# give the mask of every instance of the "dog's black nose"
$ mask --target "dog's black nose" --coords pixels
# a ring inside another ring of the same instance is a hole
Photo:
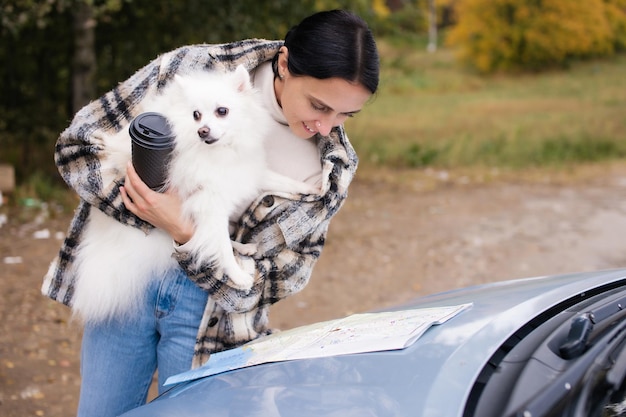
[[[202,139],[206,139],[209,137],[210,133],[210,128],[206,126],[204,126],[198,129],[198,136]]]
[[[201,140],[205,143],[208,144],[212,144],[218,141],[218,139],[211,136],[210,133],[210,129],[208,126],[204,126],[198,129],[198,135]]]

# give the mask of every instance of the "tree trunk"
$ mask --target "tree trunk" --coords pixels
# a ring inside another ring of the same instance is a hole
[[[73,14],[74,50],[72,68],[72,109],[74,113],[95,98],[96,91],[95,78],[97,63],[95,49],[95,31],[96,21],[93,15],[93,7],[80,0],[76,5]]]
[[[427,48],[428,52],[435,52],[437,49],[437,16],[436,9],[435,0],[428,0],[429,10],[429,40]]]

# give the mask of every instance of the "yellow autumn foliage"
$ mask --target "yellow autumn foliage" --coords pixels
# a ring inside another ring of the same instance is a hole
[[[447,44],[455,48],[461,61],[484,73],[503,71],[536,70],[564,66],[573,59],[607,56],[624,47],[626,39],[626,0],[459,0],[456,5],[457,24],[449,31]]]
[[[605,12],[613,33],[615,47],[617,51],[626,51],[626,0],[604,0],[605,6]]]

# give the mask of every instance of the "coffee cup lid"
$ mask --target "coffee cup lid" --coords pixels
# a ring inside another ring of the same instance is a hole
[[[139,115],[131,122],[130,131],[135,140],[139,140],[146,141],[154,145],[157,144],[166,144],[171,141],[173,134],[166,118],[162,114],[153,112],[147,112]]]

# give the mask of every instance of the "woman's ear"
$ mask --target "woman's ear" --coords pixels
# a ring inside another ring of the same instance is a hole
[[[289,54],[287,46],[282,46],[279,50],[278,60],[277,64],[278,74],[281,79],[285,78],[288,74],[288,54]]]

